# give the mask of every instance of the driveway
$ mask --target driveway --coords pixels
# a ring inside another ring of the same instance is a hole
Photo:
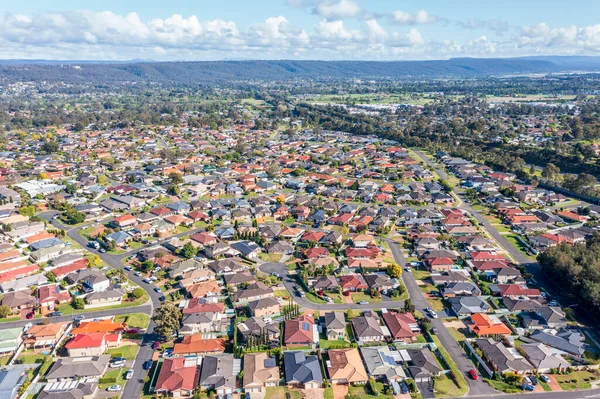
[[[345,399],[345,397],[348,393],[348,385],[332,384],[333,396],[334,399]]]
[[[304,390],[305,394],[305,399],[324,399],[324,389],[322,388],[309,388],[311,389],[306,389]]]

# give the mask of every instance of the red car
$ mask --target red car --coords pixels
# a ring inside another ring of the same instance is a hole
[[[139,329],[135,328],[133,328],[126,330],[126,333],[131,334],[137,334],[139,333]]]
[[[26,314],[26,319],[32,319],[34,316],[34,312],[30,312]]]
[[[472,379],[474,380],[478,380],[478,376],[475,370],[474,369],[470,369],[472,370],[469,370],[469,374]]]
[[[161,342],[157,341],[153,344],[153,349],[155,350],[159,349],[160,345],[160,343]]]

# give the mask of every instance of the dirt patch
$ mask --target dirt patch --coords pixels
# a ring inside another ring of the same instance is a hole
[[[348,387],[347,385],[343,385],[333,384],[332,386],[333,394],[333,398],[336,399],[344,399],[348,392]]]
[[[324,399],[324,389],[322,388],[312,388],[310,389],[305,389],[305,398],[308,399]]]
[[[444,326],[448,328],[455,328],[457,329],[466,328],[466,327],[465,323],[459,320],[454,320],[452,321],[447,321],[443,322]]]

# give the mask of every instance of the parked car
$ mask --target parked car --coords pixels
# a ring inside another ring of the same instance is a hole
[[[138,277],[141,277],[142,275],[143,274],[139,272],[135,272],[134,275]]]
[[[166,300],[165,296],[161,296],[157,299],[161,302],[164,302]]]
[[[523,384],[522,387],[523,390],[530,391],[532,391],[536,388],[533,385],[529,384]]]
[[[78,315],[74,317],[74,320],[79,321],[84,320],[85,318],[85,316],[83,315]]]
[[[362,300],[363,301],[358,302],[358,304],[363,305],[365,305],[369,303],[370,302],[366,301]]]
[[[26,319],[32,319],[34,316],[34,312],[30,312],[26,314]]]
[[[409,391],[407,384],[403,381],[402,381],[400,385],[401,393],[403,394],[407,394]]]
[[[474,369],[470,369],[472,370],[469,370],[469,374],[471,378],[471,379],[476,380],[478,380],[478,376],[476,371]]]
[[[153,349],[156,350],[160,347],[160,343],[159,341],[155,341],[153,345]]]
[[[33,326],[31,322],[28,323],[24,326],[22,331],[24,332],[22,333],[25,333]]]
[[[57,311],[50,313],[46,316],[51,317],[57,317],[62,316],[62,312],[58,311]]]
[[[171,357],[173,353],[172,349],[166,349],[163,353],[163,357]]]
[[[124,270],[129,271],[133,270],[132,269],[130,266],[126,266],[125,265]]]
[[[126,359],[124,358],[113,358],[110,363],[109,366],[109,367],[114,368],[119,368],[124,366],[126,361]]]
[[[412,271],[411,270],[411,268],[412,267],[409,266],[405,267],[405,270],[408,272]]]
[[[152,362],[153,361],[149,360],[145,362],[144,362],[142,366],[144,370],[149,370],[152,366]]]
[[[121,386],[119,385],[111,385],[113,386],[109,386],[107,389],[108,392],[117,392],[121,390]]]
[[[534,376],[531,376],[529,377],[531,382],[534,386],[539,384],[539,383],[538,379]]]
[[[125,378],[127,380],[131,380],[129,379],[133,378],[134,372],[134,371],[135,370],[131,369],[126,373]]]
[[[154,290],[155,292],[160,293],[162,292],[160,287],[155,287]]]
[[[541,374],[539,378],[540,378],[540,380],[544,381],[542,382],[548,383],[550,382],[550,378],[546,375],[545,374]]]

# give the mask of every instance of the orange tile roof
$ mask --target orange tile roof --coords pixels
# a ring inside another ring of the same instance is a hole
[[[482,313],[476,313],[470,316],[473,323],[470,328],[479,336],[496,335],[510,335],[512,332],[506,325],[498,320],[492,319],[489,315]]]
[[[181,343],[175,344],[173,350],[174,354],[203,353],[219,353],[224,352],[226,343],[223,339],[219,338],[211,339],[203,339],[201,334],[195,334],[184,337]]]
[[[72,330],[72,334],[87,334],[97,332],[106,332],[104,333],[122,331],[126,329],[126,323],[122,322],[122,323],[113,322],[111,319],[97,321],[85,322],[80,323],[79,327]]]

